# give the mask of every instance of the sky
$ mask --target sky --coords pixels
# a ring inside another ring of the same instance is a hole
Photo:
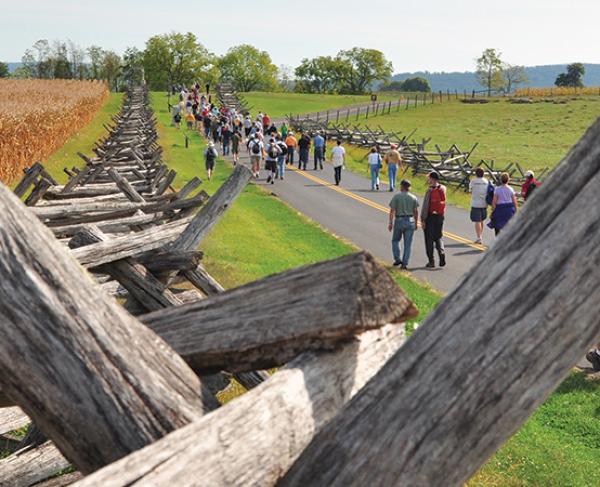
[[[45,0],[0,0],[0,61],[19,62],[24,51],[39,39],[69,39],[83,47],[95,45],[121,53],[130,45],[143,49],[147,39],[153,35],[174,31],[194,33],[203,45],[216,54],[223,54],[232,46],[247,43],[269,52],[275,64],[296,67],[303,58],[335,54],[340,50],[357,46],[380,49],[393,64],[394,72],[429,71],[468,71],[474,69],[474,59],[487,47],[500,49],[503,61],[526,66],[575,62],[600,63],[600,30],[596,26],[600,13],[600,0],[504,0],[497,2],[466,0],[461,1],[425,0],[348,0],[285,2],[278,0],[249,0],[169,2],[164,0],[105,0],[101,1]]]

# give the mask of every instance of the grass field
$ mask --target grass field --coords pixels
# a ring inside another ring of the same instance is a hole
[[[340,108],[350,105],[366,103],[370,101],[370,95],[331,95],[290,93],[284,92],[279,93],[257,92],[249,92],[240,94],[251,108],[252,115],[261,111],[266,112],[272,118],[280,118],[290,114],[290,113],[295,115]],[[392,94],[381,94],[377,96],[380,101],[387,100],[396,100],[399,96],[394,93]]]
[[[600,115],[600,97],[581,97],[562,103],[543,102],[528,104],[514,104],[502,99],[486,104],[466,104],[456,101],[432,104],[375,118],[372,123],[367,121],[366,125],[380,125],[383,129],[407,133],[417,128],[415,139],[432,137],[430,144],[437,144],[444,150],[454,143],[464,150],[469,150],[476,142],[480,143],[471,157],[474,163],[481,159],[494,160],[502,166],[516,161],[525,169],[540,170],[545,167],[555,167],[571,147]]]

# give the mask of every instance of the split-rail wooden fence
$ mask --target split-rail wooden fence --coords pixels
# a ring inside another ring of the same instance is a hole
[[[24,440],[6,439],[15,452],[0,462],[0,486],[17,486],[246,485],[461,485],[516,430],[554,388],[600,332],[598,320],[600,275],[592,264],[600,259],[597,241],[598,214],[580,208],[599,201],[600,121],[594,125],[505,231],[479,264],[406,341],[403,324],[418,312],[387,272],[365,252],[285,272],[227,291],[202,266],[201,241],[244,188],[251,174],[241,165],[211,198],[199,189],[200,180],[195,178],[178,191],[168,189],[175,176],[163,163],[145,90],[131,91],[119,115],[82,169],[69,170],[70,181],[60,186],[38,164],[29,169],[14,193],[0,186],[0,368],[0,435],[32,423]],[[249,392],[223,406],[215,397],[234,376]],[[283,367],[270,376],[264,368]]]

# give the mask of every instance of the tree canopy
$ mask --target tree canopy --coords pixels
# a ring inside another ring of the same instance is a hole
[[[9,77],[9,71],[8,64],[0,61],[0,78],[5,78]]]
[[[301,91],[321,93],[336,93],[359,94],[365,93],[369,87],[378,81],[385,81],[389,79],[392,73],[392,64],[387,60],[381,51],[356,47],[350,50],[342,50],[335,57],[327,56],[321,56],[310,59],[303,59],[301,65],[296,68],[295,72],[297,79],[296,91]]]
[[[484,50],[481,56],[476,61],[476,73],[478,80],[487,90],[489,95],[492,90],[504,88],[503,67],[501,57],[501,52],[495,49],[489,48]]]
[[[188,86],[198,81],[203,81],[209,83],[215,82],[218,76],[215,70],[216,60],[215,56],[211,53],[199,42],[194,34],[190,32],[185,34],[173,32],[168,34],[153,36],[147,42],[143,57],[143,65],[147,82],[152,90],[168,90],[173,84]]]
[[[231,82],[236,90],[243,92],[258,90],[267,91],[276,89],[278,84],[277,80],[278,70],[277,66],[273,64],[270,56],[267,52],[259,50],[251,45],[244,44],[232,48],[220,59],[219,63],[221,80]]]
[[[503,74],[505,85],[506,92],[510,93],[516,85],[521,84],[528,82],[528,79],[526,75],[524,66],[512,65],[507,63],[503,65]]]
[[[585,66],[581,63],[572,63],[567,66],[567,72],[559,74],[555,81],[555,85],[559,87],[572,87],[579,88],[584,86],[582,78],[585,73]]]

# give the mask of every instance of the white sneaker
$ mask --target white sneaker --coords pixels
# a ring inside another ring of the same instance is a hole
[[[476,244],[482,244],[482,239],[478,238],[480,239],[477,239],[473,242]]]

